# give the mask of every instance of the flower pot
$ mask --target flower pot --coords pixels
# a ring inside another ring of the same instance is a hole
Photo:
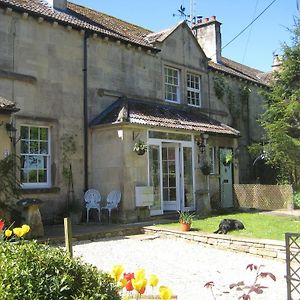
[[[135,152],[139,155],[144,155],[146,151],[145,149],[140,149]]]
[[[191,225],[190,223],[186,223],[182,222],[181,221],[180,226],[181,231],[190,231]]]
[[[210,167],[204,167],[202,168],[201,169],[201,170],[204,176],[205,174],[206,176],[210,174]]]

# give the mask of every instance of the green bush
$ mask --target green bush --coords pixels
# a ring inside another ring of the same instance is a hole
[[[300,208],[300,192],[296,192],[293,196],[293,200],[295,208]]]
[[[88,264],[84,263],[78,258],[70,258],[68,254],[61,249],[48,246],[31,241],[17,244],[6,242],[0,242],[0,268],[1,272],[0,281],[0,290],[1,300],[40,300],[45,299],[49,300],[64,299],[82,299],[86,300],[90,299],[109,300],[119,300],[121,299],[111,277],[106,273],[100,272],[94,267]]]

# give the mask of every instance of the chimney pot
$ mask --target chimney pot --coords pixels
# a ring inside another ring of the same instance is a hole
[[[216,16],[211,16],[211,20],[214,21],[216,20]]]

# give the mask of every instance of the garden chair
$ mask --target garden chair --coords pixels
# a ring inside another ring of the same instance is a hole
[[[110,224],[111,222],[111,211],[114,209],[118,209],[118,206],[120,202],[121,198],[121,192],[119,191],[113,191],[109,193],[106,200],[106,205],[101,208],[101,210],[108,210],[109,222]]]
[[[101,209],[101,205],[100,207],[101,201],[101,196],[99,192],[97,190],[93,189],[90,189],[86,191],[84,195],[84,199],[86,204],[87,214],[87,224],[89,221],[89,213],[90,209],[97,209],[98,211],[98,217],[100,223],[101,221],[101,216],[100,218]]]

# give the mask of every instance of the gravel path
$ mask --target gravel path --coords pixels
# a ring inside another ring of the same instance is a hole
[[[160,279],[159,285],[166,285],[172,288],[174,294],[178,295],[178,300],[208,300],[213,299],[210,290],[203,287],[206,282],[210,281],[214,281],[215,285],[214,292],[217,299],[237,299],[241,292],[237,293],[229,292],[229,284],[238,282],[242,280],[246,282],[252,282],[254,273],[253,271],[245,270],[247,265],[252,263],[265,266],[261,271],[272,272],[278,279],[274,282],[268,278],[262,280],[259,282],[268,287],[262,295],[251,294],[251,299],[275,300],[282,300],[286,299],[286,282],[284,277],[286,273],[285,264],[279,261],[263,259],[252,255],[220,250],[210,247],[204,247],[198,244],[188,242],[181,240],[157,238],[156,236],[146,235],[139,235],[111,239],[107,239],[90,242],[84,242],[76,243],[73,248],[75,256],[82,256],[83,260],[92,264],[105,271],[109,272],[114,264],[122,264],[125,268],[127,272],[133,272],[138,268],[143,267],[148,275],[155,273]]]

